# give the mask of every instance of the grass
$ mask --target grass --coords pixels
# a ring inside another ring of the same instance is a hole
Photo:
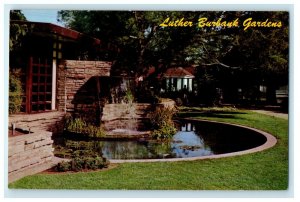
[[[169,162],[147,163],[124,163],[111,170],[86,173],[62,174],[57,175],[43,174],[37,174],[32,176],[28,176],[13,183],[9,184],[9,188],[36,189],[115,189],[138,190],[284,190],[288,188],[288,121],[286,120],[256,113],[244,110],[226,109],[214,109],[182,108],[179,117],[190,117],[202,119],[208,119],[245,125],[266,131],[274,135],[278,140],[276,146],[262,152],[227,158],[208,160],[202,160],[187,162]]]

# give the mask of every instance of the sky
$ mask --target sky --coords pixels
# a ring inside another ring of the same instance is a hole
[[[40,9],[33,10],[25,9],[21,11],[25,16],[28,21],[39,22],[45,22],[54,24],[62,26],[62,24],[57,22],[57,14],[58,10]]]

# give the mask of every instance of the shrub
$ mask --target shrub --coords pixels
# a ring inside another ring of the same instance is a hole
[[[74,158],[72,158],[71,165],[71,169],[74,171],[79,171],[83,170],[84,166],[83,168],[84,164],[84,158],[79,156],[78,156]]]
[[[100,127],[94,126],[90,124],[88,124],[85,130],[85,133],[89,135],[88,136],[96,138],[104,137],[106,135],[104,130]]]
[[[152,138],[159,140],[170,139],[177,131],[177,130],[174,125],[174,123],[172,119],[174,115],[176,112],[176,110],[172,108],[156,108],[156,110],[152,113],[150,115],[150,120],[152,127],[154,130],[151,135],[152,135]]]
[[[83,120],[80,118],[75,118],[73,119],[72,117],[66,120],[66,130],[70,132],[81,133],[83,132],[87,125],[87,123]]]
[[[106,158],[98,156],[82,156],[83,155],[79,156],[73,157],[71,163],[73,172],[74,171],[80,171],[84,169],[91,170],[101,169],[108,166],[109,165],[109,161],[106,160]]]
[[[22,85],[20,80],[16,72],[10,72],[9,79],[9,114],[11,114],[19,112],[21,108],[22,102]]]
[[[90,155],[84,156],[86,155],[80,155],[83,153],[79,152],[75,153],[72,158],[71,161],[68,162],[64,161],[60,163],[58,163],[55,169],[56,171],[60,172],[73,171],[92,170],[100,169],[108,167],[109,163],[109,162],[106,158],[96,155]]]
[[[172,138],[173,136],[177,131],[177,129],[173,126],[175,125],[165,125],[158,129],[153,131],[152,134],[152,138],[159,140],[163,140]]]
[[[59,172],[63,172],[70,171],[71,170],[71,166],[70,162],[63,161],[59,163],[58,163],[55,169],[55,170]]]
[[[150,114],[150,120],[151,124],[154,129],[158,129],[166,125],[174,125],[172,119],[177,110],[170,108],[157,107],[155,111]]]

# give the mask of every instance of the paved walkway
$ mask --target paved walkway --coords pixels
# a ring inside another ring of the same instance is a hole
[[[265,110],[251,110],[258,113],[265,114],[271,116],[280,118],[288,120],[288,115],[287,113],[283,113],[271,111]]]

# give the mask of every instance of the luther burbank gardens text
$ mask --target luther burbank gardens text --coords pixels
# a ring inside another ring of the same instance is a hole
[[[212,21],[207,18],[203,17],[204,18],[199,18],[197,24],[192,21],[186,20],[183,18],[179,19],[175,19],[173,20],[168,17],[158,26],[165,27],[191,27],[195,25],[196,26],[201,28],[208,27],[222,27],[226,28],[241,27],[241,25],[245,31],[249,28],[257,27],[274,28],[280,28],[282,27],[282,23],[283,22],[274,20],[272,21],[268,19],[260,20],[253,20],[252,18],[248,18],[240,22],[239,18],[229,21],[224,20],[226,19],[220,18],[216,21]]]

